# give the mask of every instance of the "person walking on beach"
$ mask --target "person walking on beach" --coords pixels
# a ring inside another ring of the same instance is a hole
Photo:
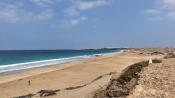
[[[29,79],[28,81],[28,85],[30,86],[31,85],[31,81]]]

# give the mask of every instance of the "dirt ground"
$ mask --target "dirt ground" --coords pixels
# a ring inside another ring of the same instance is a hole
[[[132,48],[134,49],[129,49],[129,52],[134,55],[140,55],[149,56],[162,55],[162,58],[160,58],[151,64],[146,64],[146,65],[141,62],[141,63],[130,65],[130,67],[124,70],[124,72],[119,76],[113,76],[113,77],[107,86],[102,89],[99,89],[96,93],[94,97],[95,98],[175,98],[175,57],[174,52],[175,54],[175,49],[173,48],[149,48],[145,49],[145,48],[140,49],[136,49]]]
[[[128,98],[175,98],[175,58],[170,58],[172,59],[164,59],[162,63],[158,64],[152,64],[145,68],[143,70],[140,74],[140,78],[138,82],[139,86],[138,84],[135,89],[134,89],[132,93]]]

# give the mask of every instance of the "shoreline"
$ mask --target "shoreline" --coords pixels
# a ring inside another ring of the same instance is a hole
[[[92,58],[80,60],[69,63],[64,64],[45,67],[28,70],[25,72],[21,72],[13,74],[0,77],[0,90],[3,92],[0,92],[1,97],[6,98],[19,96],[24,95],[31,93],[35,93],[39,91],[44,89],[48,90],[61,89],[69,87],[74,87],[74,86],[86,84],[96,78],[104,74],[115,72],[119,75],[124,69],[130,65],[140,61],[147,60],[153,56],[145,56],[135,55],[130,52],[127,50],[121,54],[108,55],[104,56],[99,56]],[[86,97],[88,96],[92,96],[92,93],[101,87],[105,85],[107,85],[110,80],[111,76],[109,75],[87,86],[80,89],[69,91],[62,91],[56,96],[52,98],[70,98],[74,97],[77,98],[78,96],[82,96],[82,98],[93,98],[91,97]],[[28,83],[29,79],[31,81],[31,85],[29,87]]]
[[[19,71],[23,71],[37,68],[47,67],[52,66],[65,64],[70,63],[77,61],[82,60],[93,58],[99,56],[104,56],[117,54],[121,54],[124,50],[118,50],[120,51],[110,53],[106,53],[98,54],[89,55],[85,56],[86,55],[81,56],[69,57],[65,58],[53,59],[43,60],[28,62],[14,64],[4,65],[0,66],[1,67],[7,67],[5,66],[10,67],[19,67],[19,69],[15,69],[0,71],[0,75],[3,74],[14,73]],[[20,69],[19,65],[24,65],[22,66],[27,65],[25,64],[35,65],[37,66],[22,67]],[[17,65],[19,66],[14,66]]]
[[[0,75],[0,84],[16,80],[23,78],[29,77],[35,75],[46,73],[54,71],[58,71],[66,68],[75,63],[84,62],[85,62],[92,59],[96,58],[109,56],[118,55],[122,54],[124,51],[125,50],[119,50],[121,51],[111,53],[107,53],[98,55],[95,54],[94,56],[91,56],[87,58],[83,58],[68,62],[57,64],[48,65],[44,66],[40,66],[31,68],[22,69],[10,71],[5,72],[1,72]],[[10,79],[4,79],[6,78],[12,78]],[[12,77],[16,76],[15,77],[15,78]]]

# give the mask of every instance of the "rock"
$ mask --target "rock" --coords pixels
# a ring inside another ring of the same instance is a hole
[[[125,96],[129,95],[129,90],[127,89],[119,89],[115,90],[111,90],[107,91],[106,95],[109,97],[127,97]]]
[[[28,94],[26,95],[19,96],[17,97],[12,97],[15,98],[32,98],[33,94]]]
[[[166,59],[171,58],[175,58],[175,54],[173,53],[168,53],[164,58]]]
[[[153,59],[152,62],[155,63],[162,63],[162,60],[158,59]]]
[[[164,53],[157,51],[153,52],[152,51],[151,55],[160,55],[158,54],[164,55]]]
[[[40,97],[44,97],[49,96],[56,95],[56,91],[57,92],[61,90],[42,90],[38,92],[40,95]]]

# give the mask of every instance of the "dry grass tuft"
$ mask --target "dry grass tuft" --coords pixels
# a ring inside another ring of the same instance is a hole
[[[169,53],[163,58],[167,59],[171,58],[175,58],[175,54],[173,53]]]

